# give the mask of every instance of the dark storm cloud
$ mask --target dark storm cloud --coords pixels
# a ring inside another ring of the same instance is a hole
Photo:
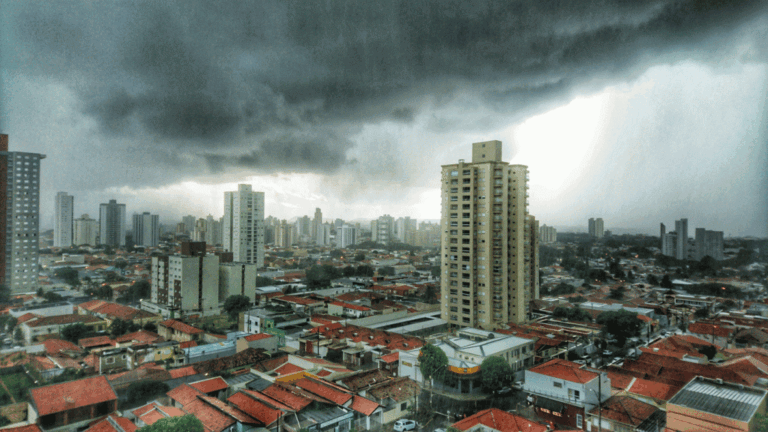
[[[765,2],[710,0],[623,1],[423,2],[409,0],[397,2],[321,1],[271,2],[85,3],[23,4],[14,19],[20,72],[58,78],[76,92],[83,112],[95,120],[107,136],[136,138],[137,146],[166,146],[200,156],[211,170],[223,170],[230,166],[329,173],[346,164],[350,142],[344,134],[365,123],[391,120],[408,123],[414,121],[425,96],[439,104],[453,92],[470,86],[480,99],[501,114],[532,109],[542,103],[570,96],[580,86],[597,77],[609,82],[635,74],[654,62],[667,61],[683,50],[706,60],[707,50],[697,49],[702,43],[715,50],[732,43],[727,35],[763,10]],[[318,126],[337,129],[336,138],[308,138]]]

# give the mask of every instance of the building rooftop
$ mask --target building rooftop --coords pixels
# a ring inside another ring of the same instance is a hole
[[[667,403],[745,422],[748,422],[753,416],[768,392],[751,387],[699,377],[695,377]]]
[[[572,382],[581,383],[586,383],[598,377],[597,373],[584,369],[582,365],[561,359],[553,359],[546,363],[533,367],[527,371],[561,379]]]
[[[30,390],[30,396],[40,416],[71,410],[110,401],[117,400],[117,395],[105,376],[94,377],[36,388]]]

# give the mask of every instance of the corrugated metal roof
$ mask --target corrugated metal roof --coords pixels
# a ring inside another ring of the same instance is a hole
[[[705,380],[698,377],[687,385],[671,399],[669,403],[745,422],[750,420],[759,405],[766,395],[765,391],[747,387],[741,388],[734,384],[728,383],[720,384],[710,380]]]

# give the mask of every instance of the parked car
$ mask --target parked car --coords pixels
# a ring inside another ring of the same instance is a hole
[[[498,389],[493,392],[496,395],[505,395],[511,392],[513,390],[509,387],[507,387],[505,386],[504,388]]]
[[[614,353],[612,351],[608,350],[604,350],[602,354],[605,356],[610,356]]]
[[[417,425],[416,421],[406,419],[402,419],[395,422],[394,427],[394,431],[399,432],[414,430],[416,429]]]

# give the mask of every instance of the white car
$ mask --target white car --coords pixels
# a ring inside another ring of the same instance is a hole
[[[394,427],[394,431],[399,432],[414,430],[416,429],[417,425],[416,421],[406,419],[402,419],[395,422]]]

